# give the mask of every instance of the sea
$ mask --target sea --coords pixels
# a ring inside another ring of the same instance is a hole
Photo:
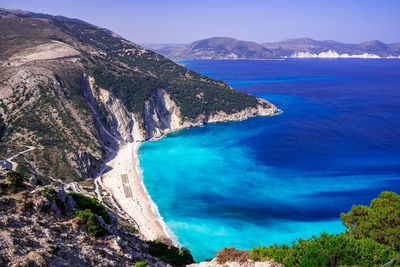
[[[223,60],[179,61],[187,68],[227,83],[235,89],[269,100],[283,111],[280,115],[269,117],[259,117],[237,122],[218,123],[174,132],[160,140],[145,142],[138,151],[145,185],[165,222],[180,243],[191,251],[196,261],[206,260],[224,247],[247,249],[260,245],[290,244],[298,238],[308,238],[323,232],[338,233],[346,231],[340,220],[340,215],[349,211],[353,205],[367,205],[384,190],[400,193],[400,60],[378,59],[287,59],[265,61]]]

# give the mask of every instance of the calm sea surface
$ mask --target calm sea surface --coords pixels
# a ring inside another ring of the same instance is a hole
[[[168,226],[176,235],[180,243],[189,248],[197,261],[204,260],[226,245],[242,249],[249,249],[260,244],[289,243],[298,238],[306,238],[323,232],[336,233],[344,231],[340,218],[340,213],[350,211],[352,204],[367,204],[384,189],[400,193],[400,60],[358,59],[291,59],[280,61],[188,61],[180,62],[193,70],[226,82],[235,89],[267,99],[283,110],[283,114],[272,117],[259,117],[240,122],[219,123],[180,131],[158,141],[144,143],[140,149],[139,154],[145,185]]]

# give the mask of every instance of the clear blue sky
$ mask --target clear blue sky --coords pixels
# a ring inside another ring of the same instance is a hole
[[[184,43],[215,36],[226,36],[259,42],[277,41],[289,38],[308,37],[319,40],[331,39],[344,42],[357,42],[376,39],[386,42],[400,42],[400,0],[297,0],[107,0],[0,0],[0,7],[12,9],[16,8],[31,11],[77,18],[114,31],[124,37],[137,43]]]

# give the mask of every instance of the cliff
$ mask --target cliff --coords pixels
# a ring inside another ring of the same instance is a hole
[[[267,101],[234,90],[222,81],[214,80],[189,70],[151,51],[142,48],[110,31],[78,20],[33,13],[0,10],[0,97],[0,106],[2,141],[8,144],[33,146],[38,148],[25,157],[19,157],[20,166],[32,174],[56,181],[72,181],[96,176],[106,161],[113,157],[120,146],[127,143],[160,138],[166,133],[184,128],[222,121],[240,120],[255,116],[275,115],[279,110]]]

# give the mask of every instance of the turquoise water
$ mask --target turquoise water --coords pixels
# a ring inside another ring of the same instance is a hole
[[[177,236],[180,243],[189,248],[197,261],[206,259],[225,246],[248,249],[260,244],[289,243],[299,237],[306,238],[324,231],[335,234],[344,230],[339,218],[341,212],[347,212],[353,204],[367,204],[383,190],[400,191],[400,60],[334,60],[300,60],[278,61],[185,61],[185,65],[189,68],[227,82],[236,89],[270,100],[285,112],[279,116],[254,118],[245,121],[214,124],[173,133],[158,141],[144,143],[140,148],[139,156],[146,186],[168,226]]]

